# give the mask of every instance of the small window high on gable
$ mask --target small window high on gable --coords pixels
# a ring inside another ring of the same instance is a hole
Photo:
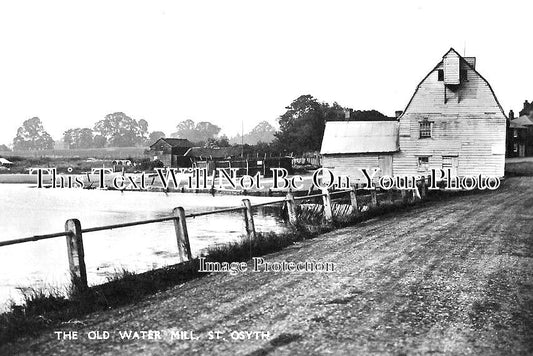
[[[438,81],[443,81],[444,79],[444,71],[443,69],[439,69],[438,72]]]

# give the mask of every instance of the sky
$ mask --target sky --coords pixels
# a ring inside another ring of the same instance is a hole
[[[310,94],[319,100],[361,110],[375,109],[389,116],[405,108],[417,85],[452,46],[462,55],[477,57],[476,69],[489,81],[506,113],[511,109],[518,113],[525,99],[533,100],[531,61],[533,57],[531,17],[533,13],[533,2],[529,1],[318,1],[229,1],[74,1],[21,1],[1,1],[0,9],[0,144],[11,144],[18,128],[24,120],[38,116],[54,139],[59,139],[66,129],[80,127],[91,127],[109,113],[121,111],[133,118],[148,120],[150,131],[160,130],[170,135],[181,120],[211,121],[221,127],[223,133],[231,137],[241,131],[241,123],[246,133],[264,119],[274,125],[286,106],[300,95]]]

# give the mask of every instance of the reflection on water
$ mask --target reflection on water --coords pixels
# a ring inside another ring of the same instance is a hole
[[[181,206],[189,213],[237,206],[241,206],[242,196],[212,196],[205,194],[169,194],[154,192],[128,192],[70,189],[37,189],[24,185],[0,184],[0,225],[2,229],[0,240],[7,240],[41,234],[63,231],[66,219],[78,218],[83,228],[169,216],[174,207]],[[122,269],[139,272],[178,262],[176,238],[173,221],[84,234],[84,243],[88,280],[91,285],[103,283],[109,276]],[[49,285],[60,286],[68,284],[68,262],[65,238],[51,239],[0,248],[0,306],[11,298],[19,301],[20,295],[16,287]],[[208,246],[218,243],[225,243],[241,238],[245,231],[241,212],[231,212],[186,219],[193,256],[197,255]],[[274,213],[275,209],[258,209],[253,213],[257,231],[280,231],[286,228],[284,222]],[[253,204],[276,199],[263,197],[248,197]]]

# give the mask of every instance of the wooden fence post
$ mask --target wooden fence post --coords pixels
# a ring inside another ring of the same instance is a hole
[[[351,205],[353,209],[353,213],[356,217],[359,213],[357,199],[356,191],[356,187],[354,186],[352,186],[350,192],[350,199]]]
[[[214,196],[216,191],[215,185],[216,181],[216,167],[213,171],[212,180],[210,189],[210,193]],[[209,169],[208,167],[207,169]]]
[[[286,196],[287,206],[288,215],[289,219],[289,223],[294,226],[298,226],[298,220],[296,203],[294,199],[294,195],[289,191]]]
[[[374,189],[370,191],[371,197],[371,206],[375,208],[376,207],[378,206],[377,193],[378,192]]]
[[[423,177],[421,179],[420,193],[421,199],[424,199],[426,197],[427,191],[426,179],[427,178]]]
[[[78,219],[68,219],[65,224],[65,231],[71,233],[66,236],[69,264],[70,273],[73,286],[77,292],[82,292],[88,288],[86,269],[84,258],[84,250],[83,245],[81,224]]]
[[[185,212],[182,207],[173,208],[174,222],[177,239],[178,249],[181,261],[192,261],[192,256],[189,239],[186,222]]]
[[[249,199],[243,199],[242,201],[245,208],[243,211],[245,227],[247,235],[247,237],[251,240],[256,238],[256,234],[254,221],[252,211],[252,207]]]
[[[402,203],[406,203],[408,202],[407,191],[404,189],[400,189],[401,197],[401,199]]]
[[[388,191],[387,189],[387,198],[390,203],[390,204],[394,204],[394,193],[393,189],[389,189]]]
[[[323,188],[321,189],[323,196],[322,195],[323,202],[324,220],[325,224],[331,224],[333,221],[333,214],[332,210],[331,197],[327,188]]]
[[[417,198],[421,198],[420,197],[418,190],[418,188],[415,184],[415,186],[412,190],[411,202],[415,202]]]

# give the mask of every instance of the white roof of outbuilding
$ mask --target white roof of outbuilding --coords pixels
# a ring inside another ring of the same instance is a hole
[[[361,153],[395,152],[399,150],[399,123],[396,121],[328,121],[326,125],[321,151],[322,154],[338,154]]]
[[[0,164],[11,164],[13,163],[8,160],[4,158],[0,158]]]

